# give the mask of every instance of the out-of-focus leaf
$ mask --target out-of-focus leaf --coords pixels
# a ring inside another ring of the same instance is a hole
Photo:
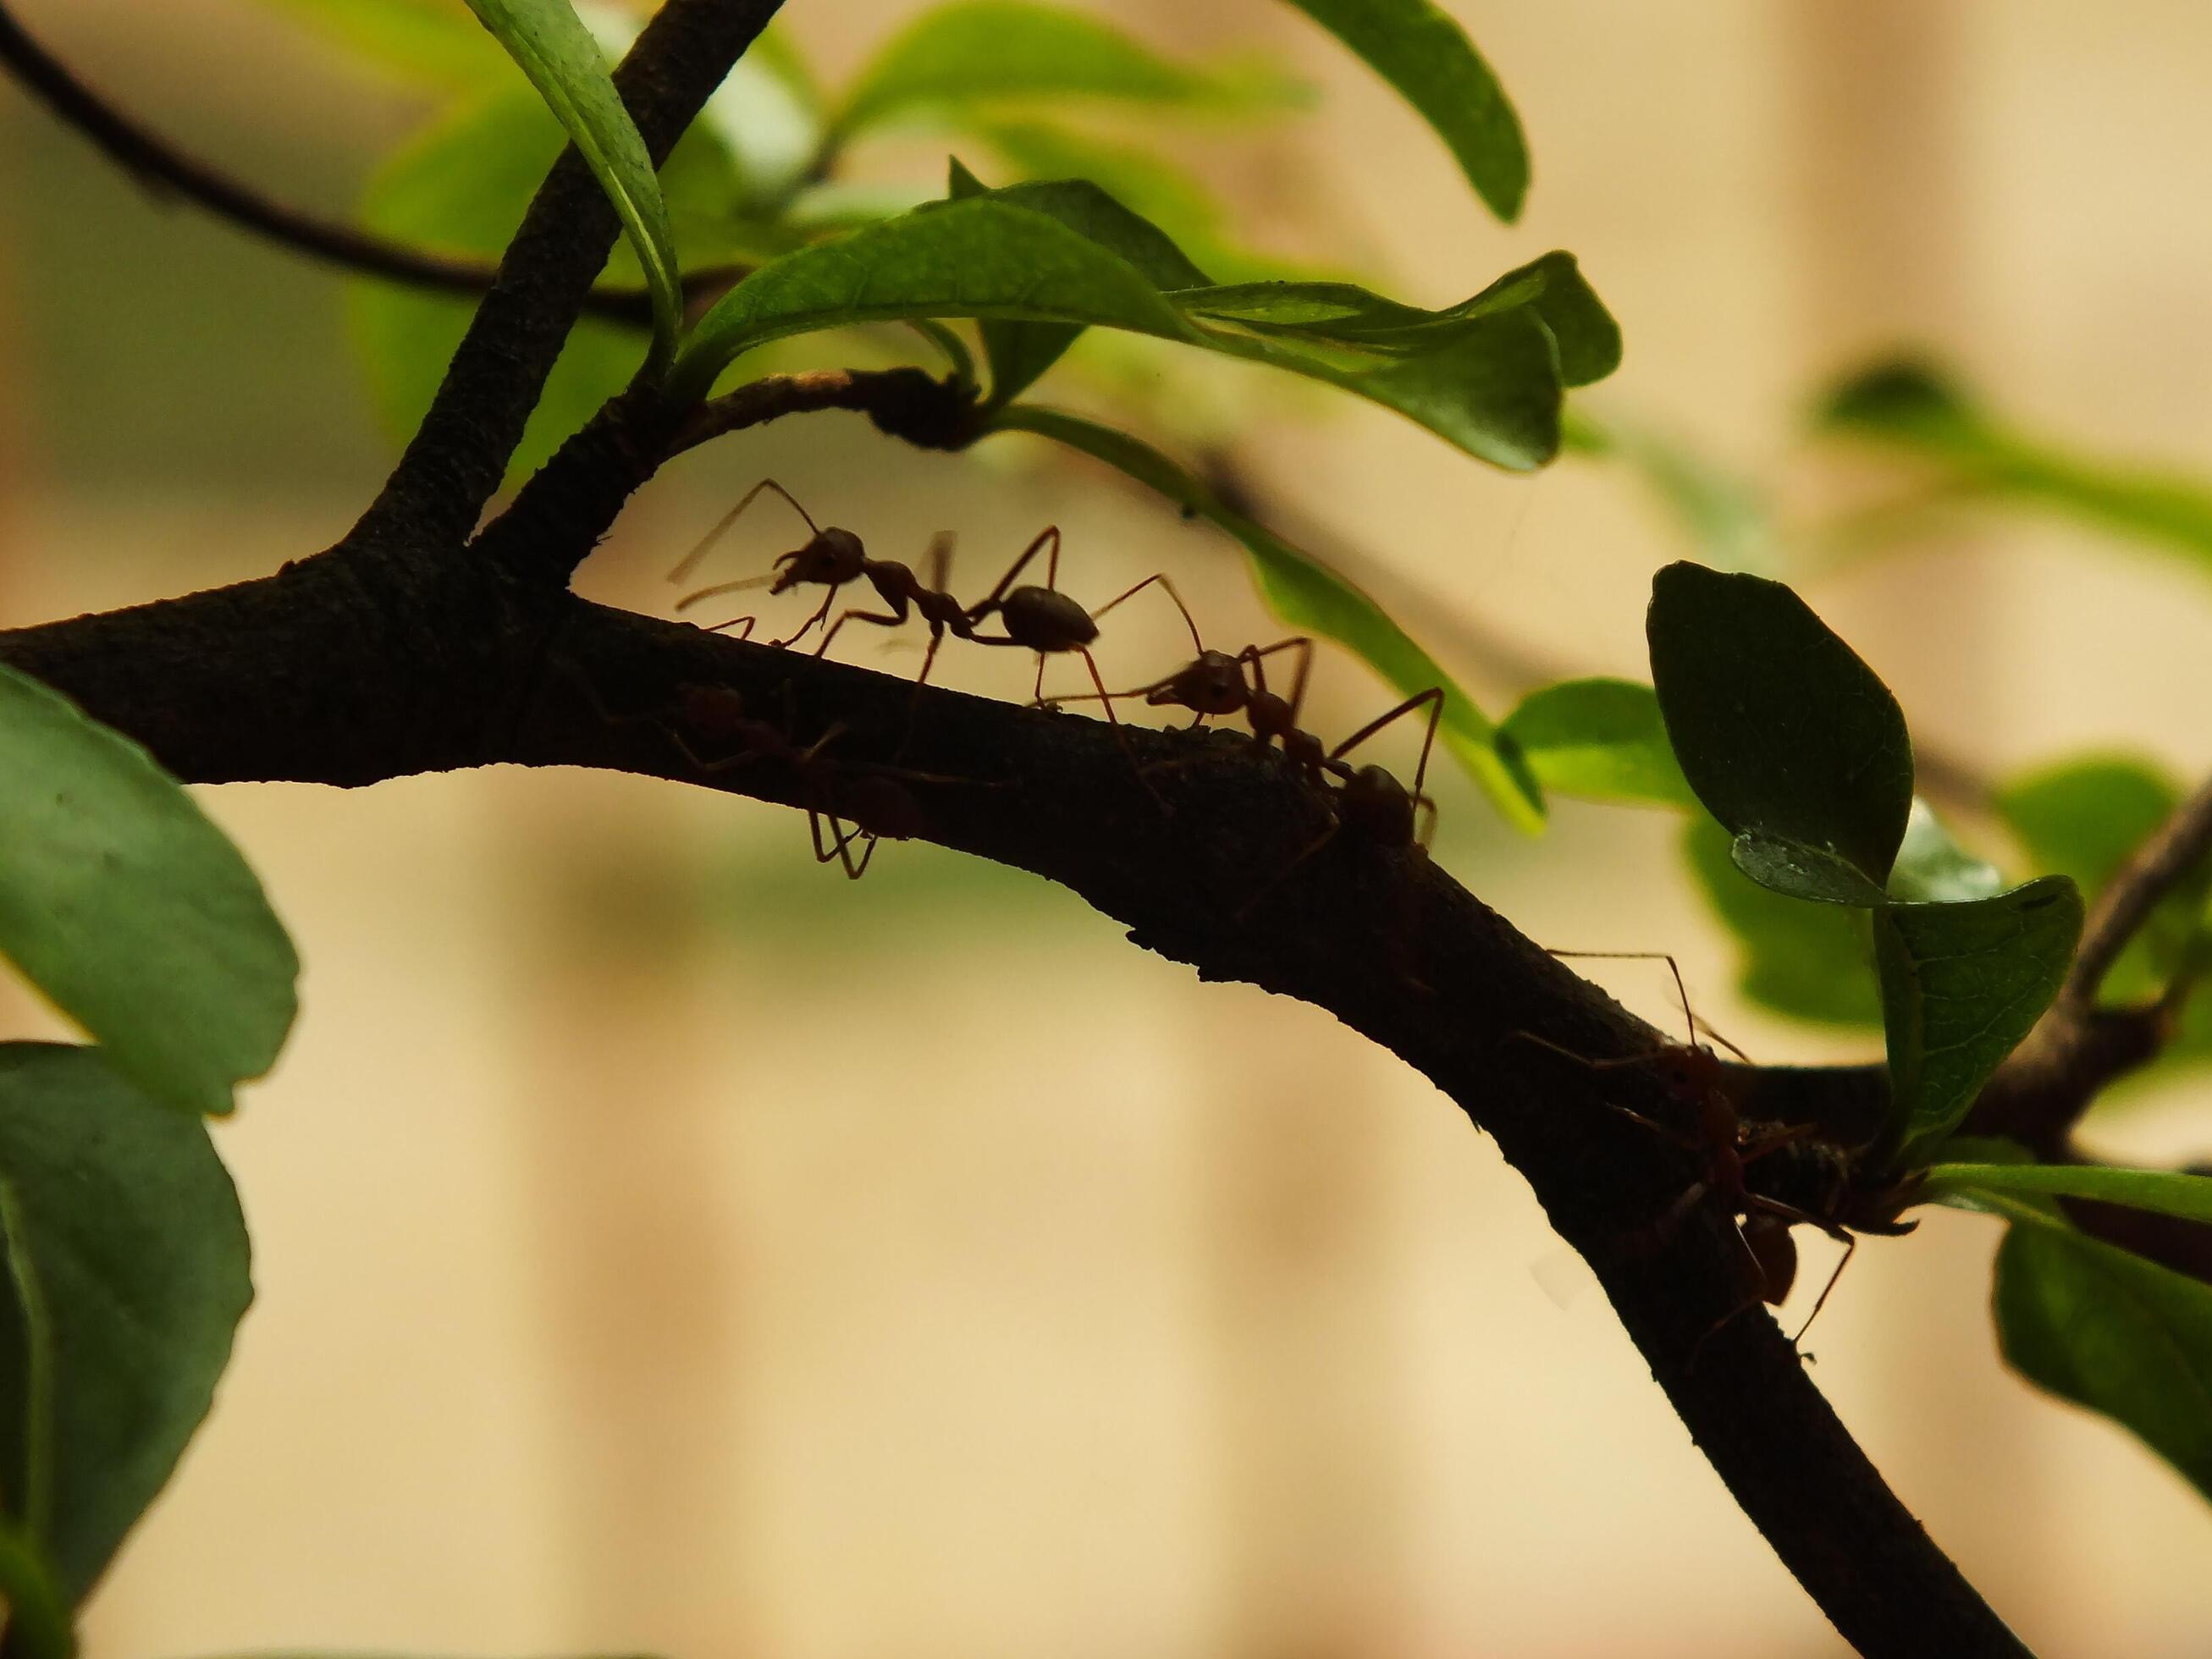
[[[1518,118],[1492,71],[1456,21],[1427,0],[1290,0],[1292,4],[1332,33],[1389,83],[1419,112],[1450,149],[1466,178],[1497,216],[1508,222],[1518,216],[1528,183],[1528,155]]]
[[[350,55],[396,75],[455,91],[475,90],[489,84],[508,60],[492,39],[458,7],[438,0],[264,0],[268,3],[344,49]]]
[[[683,307],[673,234],[651,155],[615,87],[601,49],[568,0],[466,0],[471,9],[515,60],[560,122],[615,208],[644,273],[656,319],[652,367],[664,367],[672,359],[681,329]]]
[[[1063,8],[1006,0],[958,0],[923,15],[884,46],[855,82],[832,125],[842,135],[919,111],[956,113],[1012,100],[1050,101],[1081,99],[1231,110],[1265,108],[1303,100],[1300,88],[1269,72],[1196,66],[1168,59],[1098,18]]]
[[[1695,809],[1697,804],[1669,746],[1654,691],[1647,685],[1617,678],[1595,678],[1561,682],[1528,695],[1500,726],[1540,782],[1548,789],[1594,799]]]
[[[1866,912],[1841,907],[1803,902],[1764,889],[1742,874],[1730,857],[1732,836],[1702,813],[1686,830],[1682,850],[1700,889],[1740,947],[1737,989],[1747,1000],[1792,1018],[1854,1028],[1880,1028],[1882,1015]]]
[[[16,1527],[0,1522],[0,1603],[5,1603],[7,1638],[10,1650],[20,1650],[25,1659],[72,1659],[76,1650],[69,1607],[52,1565],[33,1540]]]
[[[2180,1172],[2087,1165],[2006,1162],[1984,1164],[1947,1161],[1931,1165],[1924,1171],[1921,1193],[1929,1202],[1984,1194],[2035,1197],[2070,1197],[2100,1201],[2201,1223],[2212,1224],[2212,1177]]]
[[[68,1601],[81,1601],[130,1529],[160,1491],[208,1409],[251,1294],[246,1231],[233,1188],[201,1121],[164,1110],[124,1083],[94,1049],[18,1042],[0,1046],[0,1226],[15,1295],[0,1298],[0,1485],[10,1521],[45,1545]]]
[[[2083,915],[2080,892],[2066,877],[2045,877],[1992,897],[1972,902],[1893,904],[1877,912],[1874,923],[1896,1118],[1893,1127],[1907,1161],[1931,1148],[1957,1125],[1984,1082],[2026,1035],[2056,996],[2078,941]]]
[[[454,252],[495,256],[502,251],[564,143],[562,131],[538,99],[526,89],[514,87],[437,120],[381,167],[371,180],[360,210],[366,227],[396,240]],[[378,410],[395,434],[411,433],[428,408],[475,307],[469,299],[368,281],[349,283],[349,316]],[[550,376],[509,471],[512,477],[532,471],[635,374],[641,354],[636,333],[588,317],[574,330]],[[705,243],[715,224],[727,220],[738,187],[726,154],[710,133],[696,127],[680,142],[663,173],[665,200],[690,241]],[[608,281],[637,279],[626,243],[609,263]]]
[[[1556,453],[1561,398],[1556,347],[1530,307],[1470,320],[1441,348],[1359,372],[1254,336],[1198,327],[1127,259],[1048,215],[991,197],[939,204],[770,263],[738,284],[700,321],[672,375],[669,395],[679,403],[700,398],[737,353],[768,341],[850,322],[959,317],[1106,326],[1195,345],[1313,378],[1398,410],[1477,457],[1511,470],[1531,470]]]
[[[1957,902],[1994,897],[2006,884],[2001,871],[1961,848],[1925,801],[1917,797],[1912,801],[1905,831],[1887,883],[1889,897],[1903,902]]]
[[[1026,432],[1046,437],[1107,463],[1174,502],[1187,514],[1206,517],[1245,546],[1262,594],[1283,620],[1349,646],[1397,690],[1408,695],[1436,686],[1447,692],[1439,730],[1444,742],[1510,820],[1528,831],[1540,828],[1545,815],[1540,789],[1514,748],[1445,672],[1371,599],[1346,580],[1252,520],[1233,511],[1194,476],[1141,441],[1074,415],[1030,404],[1015,404],[994,416],[992,430]]]
[[[1735,855],[1747,874],[1782,891],[1829,902],[1877,903],[1906,825],[1912,795],[1913,761],[1905,721],[1893,695],[1862,659],[1784,584],[1678,562],[1656,575],[1647,629],[1655,685],[1673,747],[1687,780],[1708,810],[1738,837]]]
[[[2168,773],[2148,763],[2122,757],[2094,757],[2044,768],[2008,781],[1996,793],[1993,805],[2036,872],[2069,875],[2090,896],[2100,891],[2131,854],[2172,815],[2180,803],[2180,790]],[[2206,867],[2182,883],[2162,902],[2107,975],[2100,993],[2110,1002],[2124,1004],[2148,1000],[2161,991],[2202,925],[2212,869]]]
[[[164,1103],[192,1113],[228,1114],[235,1085],[269,1070],[296,1013],[297,956],[250,867],[186,792],[131,739],[90,720],[65,698],[14,669],[0,665],[0,948],[55,1005],[102,1042],[115,1067]]]
[[[1976,1204],[2012,1221],[1996,1261],[1993,1305],[2002,1352],[2016,1371],[2044,1389],[2107,1417],[2138,1437],[2210,1498],[2212,1494],[2212,1286],[2081,1233],[2065,1222],[2054,1206],[1990,1195]]]
[[[1587,385],[1612,374],[1621,360],[1621,335],[1617,323],[1583,277],[1573,255],[1556,250],[1506,275],[1467,301],[1436,312],[1386,299],[1355,284],[1339,282],[1266,281],[1224,286],[1175,295],[1177,304],[1194,316],[1237,322],[1264,332],[1365,352],[1398,356],[1431,349],[1449,340],[1474,319],[1529,307],[1546,324],[1559,348],[1561,378],[1569,387]]]
[[[1578,404],[1572,417],[1569,447],[1582,453],[1618,460],[1632,470],[1687,534],[1704,563],[1718,569],[1763,571],[1775,563],[1777,538],[1772,507],[1763,494],[1747,480],[1726,471],[1677,440],[1647,425],[1612,416],[1595,417]]]
[[[2051,507],[2098,528],[2128,535],[2184,555],[2201,569],[2212,568],[2212,490],[2195,479],[2146,471],[2080,457],[2062,447],[2015,430],[1992,415],[1953,380],[1922,362],[1905,361],[1881,363],[1856,374],[1829,395],[1816,415],[1822,429],[1873,442],[1927,462],[1949,489],[1998,501]]]

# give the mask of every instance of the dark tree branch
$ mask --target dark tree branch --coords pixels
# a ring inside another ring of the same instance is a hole
[[[428,412],[387,483],[347,539],[402,556],[459,545],[499,484],[549,373],[620,232],[615,210],[572,145],[549,173],[501,261],[499,277],[479,307]],[[707,99],[777,10],[781,0],[670,0],[648,21],[614,79],[655,163],[663,161]]]
[[[289,779],[351,785],[413,772],[505,763],[616,768],[801,805],[823,781],[764,760],[702,777],[669,732],[681,689],[701,683],[737,689],[756,709],[793,709],[793,738],[804,744],[837,724],[830,782],[893,759],[915,714],[910,767],[968,782],[914,787],[932,840],[1060,881],[1130,928],[1133,939],[1215,979],[1242,979],[1326,1008],[1425,1073],[1486,1130],[1531,1182],[1554,1224],[1590,1261],[1655,1374],[1732,1492],[1844,1634],[1868,1654],[2015,1655],[2023,1651],[1880,1480],[1764,1311],[1739,1311],[1745,1285],[1724,1218],[1700,1209],[1662,1249],[1649,1246],[1650,1224],[1695,1177],[1680,1154],[1608,1109],[1614,1100],[1666,1117],[1680,1106],[1641,1070],[1597,1073],[1524,1040],[1532,1034],[1594,1059],[1648,1051],[1656,1037],[1475,900],[1422,854],[1380,851],[1341,836],[1240,920],[1254,888],[1311,840],[1322,808],[1280,768],[1218,738],[1200,763],[1162,774],[1176,811],[1162,814],[1103,724],[928,689],[915,705],[906,682],[595,606],[557,591],[464,582],[472,561],[453,564],[454,590],[395,597],[374,580],[390,567],[341,555],[312,560],[258,581],[131,611],[0,635],[0,654],[143,740],[179,776],[204,781]],[[1185,754],[1207,738],[1137,732],[1144,757]],[[1784,1106],[1790,1074],[1776,1073],[1771,1093]]]

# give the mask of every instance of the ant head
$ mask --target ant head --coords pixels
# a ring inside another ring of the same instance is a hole
[[[778,570],[769,592],[778,595],[799,584],[836,586],[855,580],[862,574],[866,558],[864,544],[854,532],[833,526],[817,532],[804,547],[780,556],[776,562]]]
[[[1340,814],[1348,828],[1364,839],[1379,846],[1395,848],[1412,847],[1415,839],[1414,799],[1394,775],[1379,765],[1370,764],[1360,768],[1344,782],[1339,793]]]
[[[1048,653],[1074,650],[1090,645],[1098,637],[1099,629],[1089,612],[1071,598],[1054,588],[1024,586],[1006,593],[1000,604],[1000,613],[1009,636],[1031,649]]]
[[[888,840],[906,841],[926,834],[929,820],[919,800],[905,785],[890,776],[870,773],[844,779],[836,792],[839,811],[868,833]]]
[[[696,734],[704,737],[732,737],[743,729],[749,719],[744,698],[736,690],[723,686],[694,684],[683,686],[678,695],[678,713],[684,726]]]
[[[1246,705],[1248,698],[1243,665],[1238,659],[1208,648],[1170,681],[1147,696],[1146,702],[1155,705],[1172,703],[1206,714],[1227,714]]]

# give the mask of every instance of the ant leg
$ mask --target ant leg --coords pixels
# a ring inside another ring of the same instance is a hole
[[[825,632],[813,653],[818,658],[823,656],[839,630],[848,621],[857,620],[878,625],[896,626],[906,619],[903,615],[872,612],[852,607],[842,613]]]
[[[878,842],[878,837],[857,828],[848,832],[838,819],[811,806],[808,816],[815,856],[818,863],[840,862],[848,879],[857,880],[864,874]],[[849,848],[857,841],[866,841],[866,848],[856,863]],[[825,847],[821,827],[823,817],[829,817],[831,842]]]
[[[787,648],[796,642],[827,617],[841,584],[834,584],[827,588],[821,604],[804,624],[792,635],[772,643],[779,648]]]
[[[1205,648],[1192,614],[1165,573],[1156,573],[1139,581],[1091,613],[1094,621],[1103,617],[1107,613],[1147,586],[1157,584],[1164,589],[1174,603],[1186,623],[1196,651],[1203,654]]]
[[[979,621],[994,611],[1020,573],[1049,542],[1052,550],[1048,563],[1048,586],[1055,582],[1060,532],[1054,525],[1042,532],[1024,550],[983,600],[967,612],[970,622]]]
[[[753,615],[748,614],[727,619],[704,630],[715,633],[743,624],[743,630],[735,637],[741,641],[749,640],[754,630],[756,618]]]
[[[1847,1233],[1845,1252],[1817,1298],[1811,1312],[1791,1340],[1794,1345],[1800,1343],[1820,1313],[1855,1253],[1858,1242],[1856,1235]]]
[[[695,591],[680,598],[672,609],[679,613],[704,600],[732,592],[757,587],[773,580],[773,574],[765,574],[750,578],[718,584]]]
[[[1545,947],[1547,953],[1556,957],[1578,959],[1661,960],[1667,963],[1674,980],[1689,1033],[1689,1045],[1694,1047],[1697,1041],[1697,1022],[1690,1006],[1686,985],[1674,957],[1664,951],[1566,950]],[[1741,1051],[1727,1045],[1741,1057]]]
[[[1418,797],[1421,793],[1427,765],[1443,706],[1443,693],[1441,688],[1431,688],[1407,698],[1358,731],[1331,750],[1329,758],[1336,761],[1400,718],[1426,702],[1431,707],[1412,793]]]
[[[742,497],[739,501],[670,573],[666,579],[671,584],[683,580],[742,513],[764,490],[772,489],[783,497],[807,524],[810,531],[817,536],[820,532],[811,516],[790,493],[775,479],[764,477]],[[685,599],[678,608],[690,602]]]
[[[947,590],[951,564],[956,544],[954,532],[941,531],[933,535],[925,554],[925,563],[930,587],[940,593]]]
[[[1111,696],[1107,691],[1093,656],[1087,648],[1078,647],[1077,653],[1081,656],[1088,670],[1108,721],[1113,731],[1117,743],[1139,781],[1165,814],[1172,810],[1146,775],[1129,744],[1125,728],[1115,713]],[[1038,658],[1040,694],[1045,653],[1040,653]]]

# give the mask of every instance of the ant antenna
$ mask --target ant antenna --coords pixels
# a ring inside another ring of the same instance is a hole
[[[763,478],[744,495],[667,575],[665,580],[672,584],[684,580],[713,545],[763,490],[772,489],[781,495],[805,521],[817,537],[821,532],[805,508],[788,490],[774,478]],[[727,589],[715,589],[709,592],[722,592]]]
[[[1675,982],[1690,1038],[1690,1046],[1698,1047],[1698,1034],[1701,1030],[1743,1063],[1751,1064],[1750,1056],[1692,1012],[1686,994],[1686,988],[1675,958],[1668,952],[1632,951],[1589,951],[1547,949],[1548,953],[1557,957],[1645,960],[1661,960],[1666,963]]]
[[[1162,587],[1175,604],[1188,629],[1194,649],[1203,654],[1205,648],[1194,617],[1164,572],[1147,576],[1091,612],[1094,621],[1101,618],[1121,604],[1148,586],[1156,584]]]

